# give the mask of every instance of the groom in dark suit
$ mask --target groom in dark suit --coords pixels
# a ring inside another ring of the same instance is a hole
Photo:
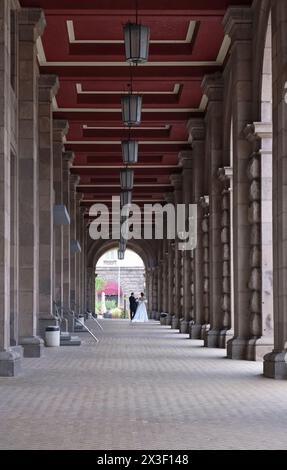
[[[134,298],[134,293],[132,292],[129,298],[130,312],[130,320],[132,320],[135,314],[137,307],[137,302],[135,296]]]

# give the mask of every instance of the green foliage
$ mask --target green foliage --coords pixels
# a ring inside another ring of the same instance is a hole
[[[102,278],[98,276],[96,278],[96,291],[100,291],[104,289],[106,285],[106,281]]]
[[[113,309],[116,308],[117,304],[116,300],[106,300],[105,305],[106,303],[106,307],[108,311]]]

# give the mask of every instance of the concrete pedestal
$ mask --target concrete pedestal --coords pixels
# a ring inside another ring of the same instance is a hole
[[[273,348],[273,338],[268,338],[262,337],[260,338],[233,338],[227,342],[227,357],[231,359],[248,360],[253,361],[265,359],[266,355],[271,352]]]
[[[23,348],[24,354],[23,352],[24,357],[41,357],[43,351],[44,345],[44,341],[40,337],[36,336],[32,337],[21,337],[19,341],[19,343]]]
[[[205,338],[205,342],[204,346],[210,348],[218,348],[219,346],[219,342],[220,330],[214,329],[210,329],[212,330],[209,330]]]
[[[282,351],[274,351],[264,356],[264,362],[263,371],[265,377],[276,379],[287,379],[287,349]]]
[[[190,335],[190,339],[202,339],[202,335],[201,334],[202,330],[202,326],[201,324],[197,324],[195,323],[190,325],[190,329],[189,333]]]
[[[218,340],[219,341],[218,346],[219,348],[226,349],[227,347],[227,342],[232,339],[234,335],[234,330],[232,329],[228,329],[230,330],[223,329],[225,330],[221,330],[220,333]]]
[[[181,320],[180,323],[179,330],[180,328],[180,333],[184,334],[188,334],[189,332],[189,322],[185,320]]]
[[[22,372],[21,361],[23,353],[22,347],[17,346],[9,348],[7,351],[0,351],[0,377],[13,377],[18,375]]]
[[[171,328],[174,329],[179,329],[180,323],[180,319],[178,317],[174,316],[173,316],[171,324]]]

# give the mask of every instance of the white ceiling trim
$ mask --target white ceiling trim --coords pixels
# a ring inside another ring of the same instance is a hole
[[[75,145],[79,144],[90,145],[116,145],[121,144],[121,141],[114,141],[108,140],[110,141],[67,141],[66,143],[69,145]],[[139,141],[140,146],[141,145],[151,145],[149,144],[162,145],[168,144],[172,145],[179,144],[183,144],[185,145],[189,143],[186,141]]]
[[[119,184],[103,184],[96,183],[92,184],[83,184],[77,185],[77,188],[95,188],[114,187],[121,187],[121,185]],[[159,187],[163,187],[172,186],[172,184],[171,183],[161,184],[156,183],[152,183],[150,184],[134,184],[134,188],[137,187]]]
[[[105,113],[103,112],[112,113],[120,113],[122,112],[121,108],[58,108],[57,111],[60,112],[70,112],[77,113],[81,112],[94,113]],[[149,113],[163,112],[161,113],[176,112],[183,113],[188,112],[192,112],[190,113],[197,112],[201,112],[201,109],[197,108],[144,108],[146,109],[142,109],[142,113],[151,112]]]
[[[131,93],[128,91],[84,91],[82,87],[82,84],[78,83],[77,82],[76,87],[77,94],[90,95],[121,95]],[[176,95],[178,94],[180,89],[180,85],[179,84],[175,84],[173,90],[171,91],[139,91],[135,92],[138,94],[145,95]]]
[[[127,130],[127,126],[103,126],[105,127],[97,126],[89,126],[85,124],[85,125],[81,126],[86,130]],[[141,131],[146,130],[160,130],[165,131],[170,129],[171,127],[170,125],[167,125],[163,126],[146,127],[132,126],[128,128],[134,130],[136,129]]]
[[[67,20],[66,22],[69,41],[70,44],[124,44],[124,40],[101,40],[103,39],[97,40],[93,39],[83,40],[76,39],[75,34],[74,24],[73,20]],[[171,39],[155,40],[151,39],[149,44],[187,44],[191,43],[194,35],[196,25],[196,21],[190,20],[185,39],[177,40],[179,39]]]
[[[78,165],[74,166],[73,164],[73,169],[117,169],[126,168],[126,165],[111,165],[107,166],[101,165]],[[163,169],[178,168],[178,166],[176,165],[140,165],[136,164],[135,169]]]

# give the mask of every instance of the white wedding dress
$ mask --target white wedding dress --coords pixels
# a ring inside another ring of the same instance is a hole
[[[146,306],[147,301],[143,298],[143,299],[138,301],[138,304],[136,312],[132,320],[132,322],[145,322],[149,321],[148,318]]]

